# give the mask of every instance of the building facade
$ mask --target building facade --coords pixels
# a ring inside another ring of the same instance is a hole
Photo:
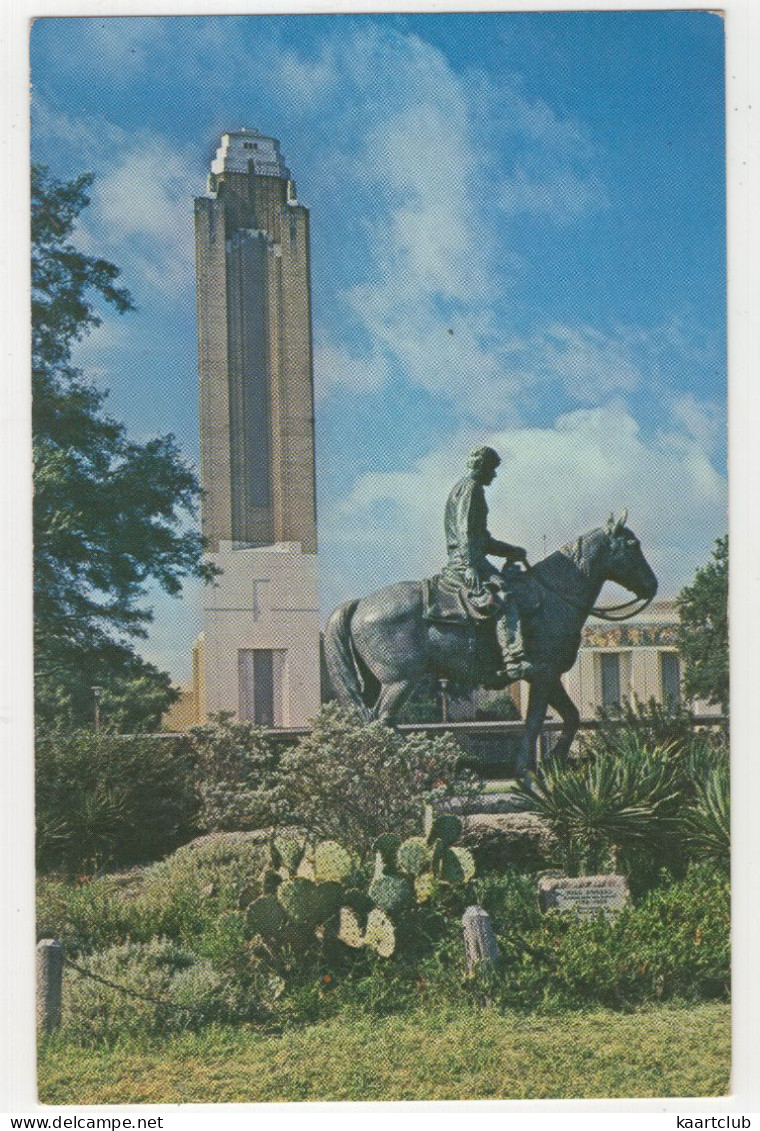
[[[202,631],[194,653],[193,695],[198,722],[219,711],[232,711],[241,719],[269,726],[303,726],[318,713],[320,701],[319,625],[317,581],[313,382],[308,209],[297,200],[296,187],[275,140],[243,128],[223,135],[211,167],[206,194],[195,199],[195,225],[201,448],[202,526],[210,559],[222,571],[215,585],[205,587]]]
[[[584,719],[595,719],[600,708],[608,709],[635,701],[680,704],[685,702],[683,687],[683,668],[677,647],[679,617],[675,600],[658,600],[628,621],[616,623],[590,618],[583,630],[581,645],[574,667],[563,676],[563,684]],[[687,704],[696,714],[719,715],[720,708],[698,700]],[[527,686],[519,685],[519,703],[524,718],[527,701]]]

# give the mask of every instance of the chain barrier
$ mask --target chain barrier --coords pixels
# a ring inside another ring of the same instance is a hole
[[[75,970],[81,975],[120,992],[165,1008],[187,1012],[193,1012],[189,1007],[180,1005],[167,999],[161,999],[140,993],[130,988],[111,981],[80,966],[68,958],[64,956],[64,965],[68,966]]]

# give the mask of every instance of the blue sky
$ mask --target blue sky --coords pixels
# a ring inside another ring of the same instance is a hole
[[[245,125],[279,138],[304,202],[311,208],[321,594],[325,613],[340,600],[391,580],[433,573],[444,559],[441,510],[472,444],[490,442],[506,457],[489,495],[493,533],[526,546],[533,559],[626,506],[667,596],[689,581],[726,527],[723,27],[720,18],[706,12],[501,13],[497,14],[63,19],[38,20],[32,31],[33,154],[61,178],[92,169],[97,178],[79,236],[82,245],[117,262],[139,308],[125,317],[108,316],[77,352],[82,369],[110,391],[110,411],[139,438],[172,430],[193,462],[198,458],[192,198],[203,191],[209,160],[224,130]],[[143,654],[185,679],[201,598],[190,585],[182,601],[156,599],[156,622]]]

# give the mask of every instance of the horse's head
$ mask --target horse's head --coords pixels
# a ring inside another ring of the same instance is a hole
[[[616,520],[612,514],[608,521],[606,530],[608,543],[607,563],[605,572],[608,579],[614,581],[630,591],[637,597],[651,600],[656,594],[658,586],[657,578],[643,555],[638,538],[626,525],[627,510]]]

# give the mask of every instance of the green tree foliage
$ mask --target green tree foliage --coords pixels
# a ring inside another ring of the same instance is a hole
[[[717,540],[712,561],[697,570],[693,584],[684,588],[677,599],[680,616],[679,647],[685,664],[685,686],[687,695],[721,705],[724,711],[728,710],[729,690],[728,592],[728,536]]]
[[[123,314],[134,308],[128,291],[117,284],[119,269],[109,262],[83,254],[70,242],[79,216],[88,203],[89,173],[66,184],[55,180],[44,167],[35,167],[32,176],[32,315],[35,583],[36,686],[38,718],[43,724],[64,718],[79,724],[93,720],[93,684],[105,688],[104,709],[114,700],[113,725],[145,729],[154,726],[174,696],[168,676],[138,656],[131,641],[145,635],[152,613],[140,603],[151,581],[169,593],[178,594],[184,575],[210,576],[201,559],[202,539],[189,522],[195,515],[199,488],[195,472],[184,462],[171,434],[136,444],[127,437],[124,427],[104,412],[106,394],[96,389],[71,362],[71,349],[102,319],[94,303],[101,300]]]

